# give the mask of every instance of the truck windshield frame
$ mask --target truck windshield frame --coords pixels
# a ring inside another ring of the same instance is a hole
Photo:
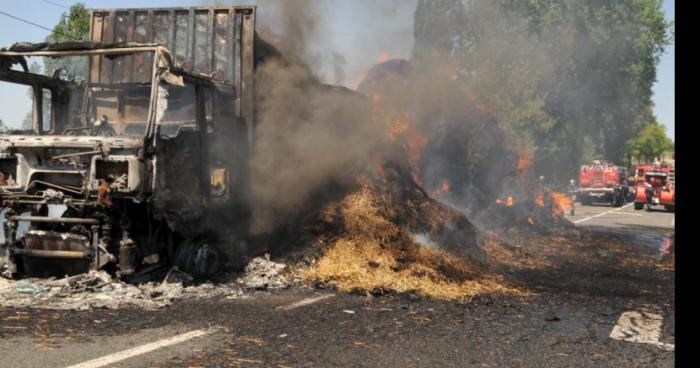
[[[0,70],[0,82],[27,86],[33,101],[31,130],[18,129],[2,132],[3,135],[77,136],[143,138],[148,136],[154,123],[155,100],[159,70],[159,66],[169,66],[169,52],[160,46],[140,45],[127,47],[109,47],[94,49],[81,49],[54,51],[45,50],[22,52],[4,51],[0,52],[0,60],[11,61],[5,69]],[[77,82],[75,77],[70,80],[60,79],[58,69],[52,77],[27,69],[26,65],[35,57],[42,57],[54,60],[65,58],[83,57],[89,62]],[[127,59],[134,65],[138,59],[140,70],[135,71],[119,61]],[[24,63],[23,70],[12,67],[12,63],[18,64],[21,59]],[[37,91],[50,91],[51,93],[37,93]]]

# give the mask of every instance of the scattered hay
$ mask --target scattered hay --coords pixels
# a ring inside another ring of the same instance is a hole
[[[456,220],[457,215],[451,211],[442,211],[428,202],[416,205],[414,201],[404,201],[401,206],[393,205],[387,193],[365,185],[362,189],[348,196],[341,202],[324,211],[323,219],[342,227],[343,231],[324,250],[318,262],[298,272],[308,282],[319,282],[334,286],[341,291],[365,291],[375,293],[393,292],[406,293],[411,292],[441,300],[456,300],[486,293],[520,293],[515,289],[504,285],[501,277],[494,274],[484,275],[483,268],[467,260],[442,250],[428,248],[415,242],[411,234],[412,229],[401,226],[390,220],[396,212],[418,213],[427,208],[433,216],[399,216],[409,223],[416,218],[429,223],[413,225],[424,230],[437,231],[439,222]]]
[[[487,254],[490,262],[495,265],[505,266],[517,269],[542,269],[552,267],[552,263],[543,257],[534,256],[527,251],[525,246],[520,244],[514,245],[508,245],[503,240],[499,239],[497,235],[490,233],[486,235],[483,247]]]
[[[460,268],[467,268],[466,264],[452,256],[423,248],[419,253],[426,255],[426,259],[413,259],[411,264],[402,268],[400,261],[376,242],[367,242],[348,239],[341,239],[330,247],[314,267],[302,271],[301,276],[308,280],[319,281],[334,286],[339,290],[346,292],[359,290],[373,292],[415,292],[422,295],[441,300],[455,300],[486,293],[517,293],[518,291],[503,285],[501,278],[495,276],[472,280],[462,280],[450,278],[434,267],[436,263],[447,263]],[[464,275],[468,275],[470,271],[466,270]]]

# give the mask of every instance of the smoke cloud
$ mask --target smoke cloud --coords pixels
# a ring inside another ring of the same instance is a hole
[[[324,191],[336,186],[345,187],[351,184],[356,175],[368,166],[368,157],[380,148],[383,133],[373,124],[368,103],[363,97],[341,88],[320,85],[310,74],[307,66],[272,61],[259,68],[256,89],[260,96],[258,110],[255,148],[251,164],[252,176],[253,233],[266,232],[291,221],[326,197]]]
[[[580,90],[566,84],[587,78],[560,78],[571,55],[559,55],[555,47],[559,35],[533,32],[529,23],[490,1],[431,0],[401,1],[285,1],[259,0],[258,26],[261,35],[281,51],[284,60],[271,59],[256,69],[257,111],[256,138],[252,163],[251,207],[253,211],[252,233],[266,233],[306,215],[334,194],[354,185],[358,176],[376,170],[377,164],[410,172],[409,177],[430,195],[465,212],[476,223],[488,223],[488,211],[498,199],[512,197],[516,203],[532,207],[533,195],[539,185],[534,171],[524,177],[518,162],[525,156],[530,163],[556,172],[558,165],[576,163],[575,153],[580,151],[581,134],[571,134],[586,120],[576,114],[592,103],[587,93],[595,89]],[[582,118],[567,126],[553,116]],[[592,55],[588,47],[574,55],[587,60]],[[358,90],[328,86],[323,83],[341,84]],[[545,157],[556,157],[550,162],[540,162]]]
[[[503,148],[504,136],[491,112],[461,80],[463,58],[452,50],[465,44],[465,38],[449,32],[455,29],[462,33],[463,7],[459,1],[452,3],[462,14],[438,7],[437,15],[429,4],[411,8],[411,30],[394,39],[409,45],[404,52],[415,55],[412,61],[391,60],[365,72],[357,93],[342,88],[323,85],[324,51],[317,45],[326,45],[335,39],[324,20],[322,3],[306,0],[284,2],[258,1],[275,25],[269,28],[276,47],[280,49],[286,60],[272,60],[258,67],[256,85],[258,95],[256,141],[252,163],[252,183],[253,233],[265,233],[296,219],[327,199],[332,191],[352,185],[360,174],[374,169],[376,157],[384,165],[398,164],[412,173],[413,179],[429,193],[448,185],[451,189],[441,199],[467,211],[485,207],[501,192],[501,181],[506,175],[515,176],[517,156]],[[356,60],[369,57],[361,51],[375,40],[368,36],[354,54],[332,54],[333,82],[344,79],[344,67]],[[396,9],[405,9],[405,3],[388,1],[378,5],[369,5],[361,12],[397,13]],[[414,17],[426,31],[432,23],[454,22],[457,27],[444,27],[436,32],[413,31],[412,22]],[[418,42],[413,45],[414,32]]]

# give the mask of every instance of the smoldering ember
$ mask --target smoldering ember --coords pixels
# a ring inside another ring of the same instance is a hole
[[[673,128],[673,95],[663,92],[673,71],[674,4],[668,0],[574,1],[450,0],[292,0],[170,2],[178,7],[150,7],[148,2],[34,0],[0,7],[5,45],[0,51],[0,197],[3,228],[0,247],[0,333],[4,367],[224,367],[445,367],[675,366],[675,146],[665,127]]]

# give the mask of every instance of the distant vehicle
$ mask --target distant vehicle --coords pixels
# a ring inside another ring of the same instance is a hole
[[[622,206],[629,192],[629,188],[626,181],[627,173],[626,168],[607,163],[603,163],[596,161],[591,165],[584,165],[580,168],[578,197],[581,204],[588,205],[596,202],[609,203],[613,206],[617,207]]]
[[[635,210],[642,210],[647,204],[647,209],[651,209],[651,206],[662,205],[667,210],[672,212],[675,211],[675,168],[665,165],[641,165],[636,168],[635,183],[636,193],[634,205]]]

